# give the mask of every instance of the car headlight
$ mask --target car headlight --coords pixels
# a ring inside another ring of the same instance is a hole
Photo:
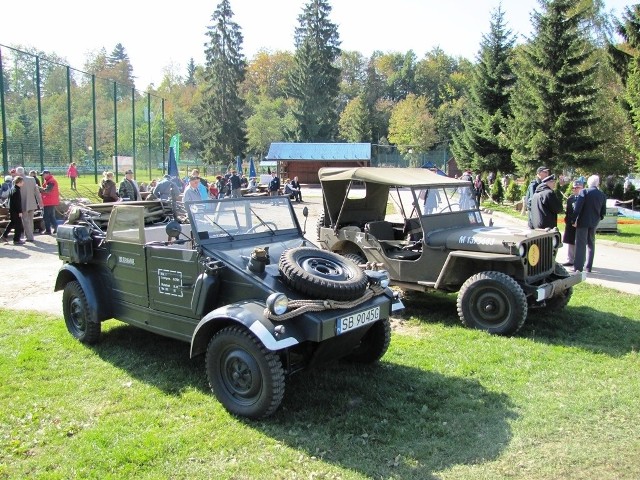
[[[271,313],[276,315],[280,315],[284,314],[287,310],[288,306],[288,298],[282,293],[274,293],[268,296],[266,301],[266,305],[268,309]]]
[[[557,248],[559,244],[559,239],[561,238],[557,235],[554,235],[553,238],[552,245],[553,243],[553,248]]]
[[[390,283],[389,273],[385,270],[380,270],[376,271],[372,270],[366,270],[365,273],[368,278],[370,283],[374,284],[379,285],[384,288],[388,287]]]
[[[526,254],[526,249],[524,245],[525,244],[520,244],[518,248],[518,252],[520,256],[524,258]]]

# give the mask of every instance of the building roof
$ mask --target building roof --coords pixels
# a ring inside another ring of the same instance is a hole
[[[274,143],[271,144],[266,160],[272,160],[291,161],[295,160],[324,161],[371,161],[371,143]]]

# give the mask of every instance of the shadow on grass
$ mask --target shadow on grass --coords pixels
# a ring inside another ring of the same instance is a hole
[[[460,464],[470,464],[497,458],[511,439],[510,420],[516,418],[513,406],[506,395],[488,391],[475,380],[456,378],[386,362],[371,366],[352,365],[346,362],[334,362],[288,378],[285,397],[280,409],[269,419],[257,422],[245,421],[246,425],[309,455],[330,463],[376,478],[433,478],[431,472]],[[188,344],[162,337],[125,325],[109,329],[95,351],[102,359],[126,371],[135,378],[171,394],[194,388],[209,393],[201,357],[193,360],[188,359]]]
[[[640,350],[640,322],[634,321],[632,317],[638,312],[630,312],[630,316],[626,317],[585,306],[574,306],[570,303],[563,311],[551,313],[543,309],[529,309],[528,319],[515,336],[519,338],[527,338],[552,345],[565,345],[616,357]],[[403,317],[412,317],[424,324],[437,323],[454,328],[466,328],[459,322],[456,306],[456,294],[446,294],[439,292],[422,293],[412,292],[403,300],[406,308]]]

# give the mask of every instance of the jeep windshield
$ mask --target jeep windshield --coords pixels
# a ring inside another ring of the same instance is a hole
[[[414,189],[419,201],[419,206],[423,215],[430,215],[453,212],[472,210],[478,209],[470,187],[434,187],[428,188]]]
[[[185,203],[185,206],[189,216],[193,233],[199,240],[214,239],[227,239],[236,240],[251,236],[261,235],[272,236],[279,233],[298,231],[298,223],[288,198],[284,197],[244,197],[246,198],[215,200],[205,200]]]

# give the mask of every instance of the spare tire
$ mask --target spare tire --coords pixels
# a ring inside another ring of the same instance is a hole
[[[368,281],[366,275],[358,266],[335,253],[314,248],[306,247],[300,247],[287,250],[282,253],[279,263],[279,270],[285,283],[292,288],[313,298],[338,300],[343,301],[353,300],[362,296],[366,289]]]

